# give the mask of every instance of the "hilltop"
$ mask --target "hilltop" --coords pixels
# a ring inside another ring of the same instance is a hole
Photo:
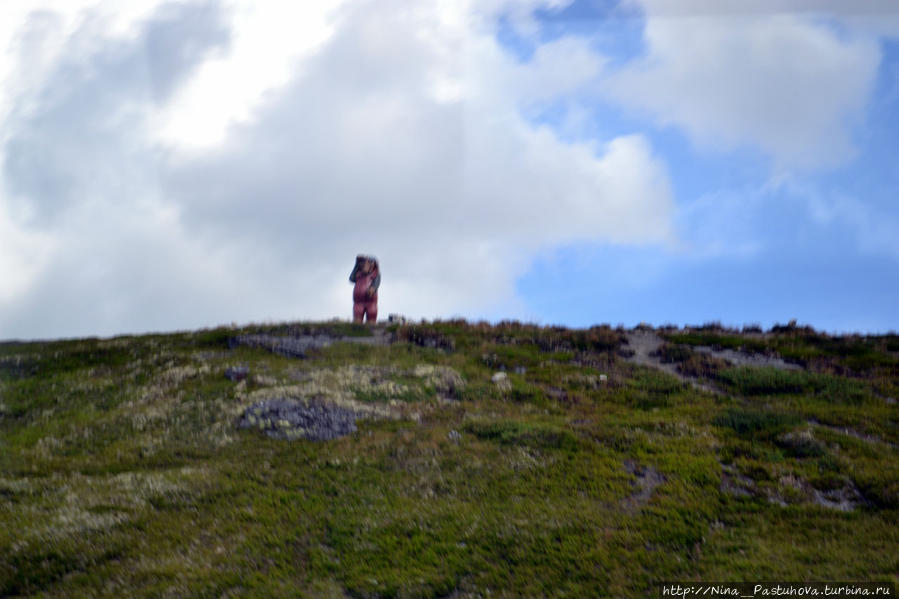
[[[494,325],[456,321],[366,327],[339,322],[263,325],[102,339],[0,343],[0,596],[486,597],[490,596],[655,597],[662,581],[899,581],[899,335],[829,335],[792,323],[766,331],[709,326],[568,329],[507,322]]]

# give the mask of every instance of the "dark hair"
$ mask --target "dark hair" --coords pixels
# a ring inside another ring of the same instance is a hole
[[[356,258],[356,264],[357,266],[361,265],[364,261],[371,261],[376,268],[378,265],[378,260],[374,256],[358,254]]]

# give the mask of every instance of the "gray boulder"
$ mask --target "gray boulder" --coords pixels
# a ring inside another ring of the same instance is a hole
[[[253,404],[242,414],[237,423],[238,428],[261,430],[269,437],[281,439],[304,439],[320,441],[333,439],[353,433],[357,430],[355,422],[356,416],[352,410],[331,403],[320,401],[302,401],[287,399],[270,399]]]

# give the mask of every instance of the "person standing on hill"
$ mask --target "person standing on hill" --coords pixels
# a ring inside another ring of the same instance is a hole
[[[355,264],[348,281],[355,283],[353,294],[353,321],[362,324],[364,316],[366,322],[371,323],[377,321],[377,292],[380,282],[380,273],[377,259],[373,256],[357,255]]]

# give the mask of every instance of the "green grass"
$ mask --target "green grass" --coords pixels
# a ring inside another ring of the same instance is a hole
[[[526,423],[510,421],[502,421],[500,422],[471,422],[466,424],[464,430],[471,433],[480,439],[495,440],[502,444],[530,446],[539,449],[564,449],[568,451],[576,451],[579,445],[577,437],[571,432],[560,426],[556,425],[537,423]]]
[[[797,415],[756,409],[730,408],[713,420],[714,424],[731,429],[738,435],[755,438],[771,438],[774,433],[780,432],[789,427],[797,425],[800,421]]]
[[[871,398],[871,392],[863,382],[832,375],[818,374],[792,370],[784,370],[771,367],[739,367],[720,370],[715,377],[734,393],[749,396],[803,394],[836,403],[860,404]]]
[[[622,333],[607,326],[578,331],[511,322],[494,326],[457,320],[393,328],[400,341],[385,347],[341,342],[297,360],[228,343],[238,333],[325,334],[348,338],[372,333],[345,323],[301,323],[117,338],[0,344],[0,596],[184,597],[239,596],[292,597],[647,597],[662,580],[897,580],[899,493],[897,408],[883,399],[897,388],[890,339],[806,341],[804,329],[776,334],[783,350],[792,335],[800,349],[815,343],[845,370],[779,371],[702,365],[726,393],[702,392],[661,371],[628,363],[616,354]],[[358,405],[375,412],[353,435],[327,442],[275,440],[234,426],[243,409],[266,397],[309,397]],[[815,504],[815,491],[831,492],[856,487],[865,502],[845,513]],[[728,493],[724,477],[738,475],[752,482],[752,493]],[[247,364],[251,375],[240,384],[226,380],[224,369]],[[701,334],[734,337],[717,345],[744,348],[751,338],[708,330]],[[854,355],[872,366],[862,374],[847,367]],[[650,493],[642,494],[645,472],[656,477]],[[496,384],[491,377],[503,368],[508,384]],[[839,347],[868,347],[843,356]]]
[[[747,338],[736,334],[724,334],[715,332],[696,331],[692,332],[678,333],[666,335],[666,339],[671,343],[695,346],[710,346],[714,348],[719,348],[750,351],[764,351],[767,347],[765,343],[751,338]]]

